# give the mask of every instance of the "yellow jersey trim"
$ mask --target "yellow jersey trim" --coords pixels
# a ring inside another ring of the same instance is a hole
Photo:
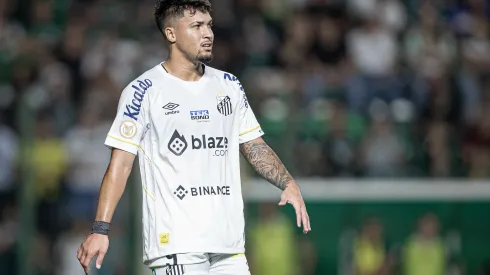
[[[260,124],[259,126],[256,126],[256,127],[246,131],[239,134],[239,136],[241,136],[256,130],[260,128]]]
[[[144,149],[139,145],[125,140],[119,138],[111,135],[106,135],[109,137],[118,141],[132,145],[140,149],[142,149],[141,150],[149,161],[153,164],[153,163],[152,159],[148,156]],[[155,201],[155,199],[146,188],[146,187],[142,185],[142,187],[146,194],[154,201]]]

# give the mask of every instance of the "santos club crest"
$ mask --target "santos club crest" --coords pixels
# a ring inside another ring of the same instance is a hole
[[[232,109],[231,98],[228,96],[217,96],[217,102],[218,102],[217,106],[217,110],[222,114],[226,116],[232,114]]]

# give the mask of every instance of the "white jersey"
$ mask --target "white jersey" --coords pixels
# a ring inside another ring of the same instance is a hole
[[[199,81],[192,82],[184,81],[166,72],[167,71],[159,64],[130,83],[123,91],[119,103],[116,117],[105,142],[107,146],[139,155],[139,160],[143,193],[143,212],[144,262],[152,267],[160,265],[168,254],[199,252],[209,253],[244,253],[244,218],[240,176],[239,153],[239,144],[262,136],[263,132],[250,107],[242,86],[236,77],[228,73],[207,66]]]

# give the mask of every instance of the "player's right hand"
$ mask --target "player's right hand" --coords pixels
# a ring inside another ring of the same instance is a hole
[[[97,269],[100,269],[105,255],[107,253],[109,245],[109,240],[107,235],[97,234],[90,234],[84,241],[81,245],[77,252],[77,257],[85,272],[88,275],[90,270],[89,266],[91,261],[96,254],[97,256],[96,265]]]

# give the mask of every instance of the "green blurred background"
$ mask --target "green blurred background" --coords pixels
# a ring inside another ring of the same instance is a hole
[[[300,184],[312,219],[312,232],[305,236],[295,225],[294,211],[289,207],[277,208],[280,192],[261,180],[244,161],[242,174],[247,223],[247,255],[253,275],[393,274],[422,275],[490,274],[490,27],[490,1],[480,0],[213,0],[215,25],[214,66],[238,76],[246,91],[250,103],[266,134],[264,138],[277,153]],[[94,216],[100,182],[108,164],[110,153],[103,143],[112,121],[122,88],[132,79],[166,58],[168,51],[152,17],[154,0],[0,0],[0,274],[43,275],[84,274],[74,254],[90,229]],[[98,275],[151,274],[141,263],[141,191],[138,173],[135,169],[114,219],[111,232],[111,246],[102,269],[93,273]]]

